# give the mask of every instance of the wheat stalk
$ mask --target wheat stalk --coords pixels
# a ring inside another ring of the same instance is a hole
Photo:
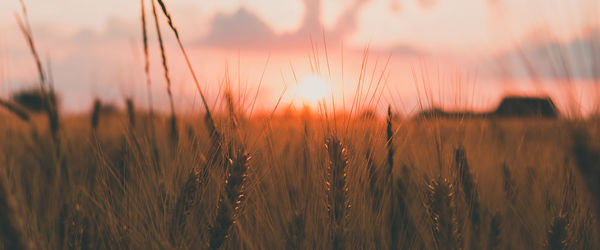
[[[388,172],[388,176],[392,176],[391,175],[393,171],[394,163],[394,155],[393,134],[394,136],[392,122],[393,118],[391,109],[391,105],[388,105],[387,113],[386,126],[386,140],[387,138],[386,144],[388,152],[387,151]]]
[[[433,223],[432,231],[433,231],[435,242],[438,249],[460,249],[462,244],[460,244],[461,240],[455,209],[455,196],[454,187],[446,178],[440,178],[431,182],[428,186],[429,195],[426,206]]]
[[[233,129],[237,129],[238,127],[238,120],[235,109],[235,104],[233,99],[231,90],[227,90],[224,94],[224,98],[226,102],[228,111],[230,118],[231,124]]]
[[[135,127],[135,108],[133,100],[130,98],[126,98],[125,102],[126,106],[127,118],[128,118],[129,126],[130,131],[133,131]]]
[[[95,99],[93,104],[91,118],[90,122],[93,133],[94,132],[97,130],[99,124],[101,107],[101,103],[99,99]]]
[[[177,199],[174,213],[172,219],[171,239],[173,244],[177,244],[176,240],[178,236],[185,228],[188,219],[191,215],[193,211],[192,210],[196,205],[200,203],[201,193],[201,187],[203,180],[201,173],[200,168],[194,168],[189,175],[181,190]]]
[[[20,211],[19,206],[13,194],[8,191],[7,178],[4,170],[0,170],[0,230],[0,243],[4,245],[5,249],[25,250],[30,249],[35,249],[34,243],[27,239],[26,233],[24,227],[24,222],[19,212]]]
[[[199,81],[192,66],[192,64],[184,47],[181,41],[179,33],[173,22],[172,18],[167,9],[166,5],[163,0],[157,0],[168,23],[176,38],[177,42],[186,62],[186,64],[192,76],[195,85],[201,97],[202,102],[206,112],[205,119],[205,123],[209,131],[212,140],[212,144],[216,146],[218,150],[217,154],[212,155],[221,155],[222,153],[221,146],[222,148],[222,136],[217,129],[209,107],[208,102],[203,91],[200,86]]]
[[[516,202],[517,188],[515,180],[513,178],[510,170],[506,163],[503,163],[502,166],[503,189],[506,198],[510,203],[510,204],[514,206]]]
[[[500,229],[501,223],[501,218],[500,214],[496,213],[491,217],[490,224],[490,228],[487,245],[487,249],[493,250],[494,249],[499,249],[500,247],[500,243],[501,227]]]
[[[471,173],[467,159],[466,151],[460,145],[455,151],[455,159],[456,169],[458,172],[458,181],[465,196],[465,200],[468,207],[468,212],[470,217],[472,229],[471,240],[471,248],[479,248],[479,244],[481,221],[481,211],[478,193],[477,190],[473,175]]]
[[[171,79],[169,75],[169,71],[164,45],[156,11],[156,7],[154,1],[152,0],[152,11],[155,23],[155,26],[161,54],[162,64],[164,72],[164,77],[167,84],[167,92],[169,100],[171,113],[170,122],[170,138],[172,142],[176,144],[178,140],[178,134],[177,119],[176,115],[171,87],[172,83],[171,84]]]
[[[545,248],[551,250],[558,250],[569,249],[568,239],[569,235],[569,217],[561,212],[556,216],[554,218],[551,225],[547,235],[547,240]]]
[[[573,142],[571,149],[576,163],[576,169],[580,179],[582,179],[586,185],[591,197],[590,197],[594,206],[596,216],[600,216],[600,149],[592,146],[589,141],[590,136],[584,127],[574,127],[570,129]]]
[[[408,206],[406,202],[407,196],[407,187],[402,178],[393,178],[393,169],[394,163],[393,159],[395,151],[393,142],[394,136],[392,123],[393,119],[391,108],[391,105],[388,105],[386,124],[386,136],[387,158],[388,169],[387,173],[390,190],[390,195],[389,199],[390,203],[390,210],[389,214],[390,226],[389,234],[390,240],[390,249],[398,249],[399,245],[399,238],[400,232],[404,231],[406,238],[404,242],[408,244],[410,239],[414,238],[414,233],[416,228],[413,222],[409,216]],[[408,171],[407,167],[403,165],[403,171]],[[407,244],[403,248],[409,247]],[[407,173],[404,177],[408,177]]]
[[[147,29],[146,24],[145,3],[144,5],[145,0],[140,0],[141,8],[141,19],[142,33],[142,37],[144,56],[144,69],[146,82],[147,92],[148,103],[149,107],[150,121],[153,121],[153,114],[154,116],[153,105],[152,94],[151,87],[152,83],[150,75],[150,63],[149,59],[148,40]]]
[[[377,170],[377,165],[375,161],[371,147],[367,144],[366,154],[365,152],[367,173],[368,177],[369,190],[372,196],[373,206],[374,211],[380,207],[380,202],[382,198],[382,190],[378,184],[380,180]]]
[[[290,250],[300,249],[304,249],[302,245],[306,237],[306,221],[305,214],[296,210],[295,210],[291,221],[288,225],[288,230],[289,236],[286,242],[286,249],[292,249]]]
[[[218,204],[216,219],[214,224],[210,229],[209,249],[219,249],[222,245],[227,237],[228,237],[230,228],[237,218],[238,217],[241,204],[244,198],[244,188],[247,171],[249,167],[250,154],[245,153],[242,149],[238,149],[227,162],[227,177],[225,183],[225,189],[221,195]]]
[[[345,219],[348,215],[348,210],[350,206],[348,198],[348,189],[346,181],[346,169],[348,162],[347,150],[337,137],[338,136],[332,136],[326,141],[325,146],[328,152],[329,157],[328,172],[328,180],[327,184],[328,188],[328,206],[332,229],[333,245],[333,249],[345,249]]]
[[[84,249],[89,248],[91,238],[89,234],[89,222],[87,218],[83,213],[81,205],[78,202],[72,207],[68,204],[64,204],[59,215],[59,219],[62,223],[58,233],[61,246],[64,249]]]
[[[64,189],[70,182],[69,172],[66,165],[66,158],[62,151],[62,146],[59,134],[59,128],[60,130],[58,107],[55,93],[52,85],[49,86],[49,90],[44,89],[47,82],[39,55],[36,49],[30,24],[28,19],[27,10],[24,2],[21,0],[20,3],[22,8],[23,20],[16,13],[15,15],[19,28],[25,39],[36,64],[38,70],[40,82],[40,87],[43,99],[44,106],[47,117],[55,155],[55,162],[60,170],[61,176],[65,179],[61,184],[61,188]]]

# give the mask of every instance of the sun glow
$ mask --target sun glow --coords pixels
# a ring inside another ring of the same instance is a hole
[[[297,87],[297,95],[305,101],[313,104],[324,98],[330,94],[331,90],[330,84],[326,80],[319,76],[315,75],[311,75],[301,80]]]

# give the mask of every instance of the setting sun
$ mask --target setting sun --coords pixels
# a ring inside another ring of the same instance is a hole
[[[301,80],[297,88],[297,92],[298,96],[302,98],[305,101],[315,103],[330,94],[331,90],[330,84],[326,80],[321,77],[317,75],[311,75]]]

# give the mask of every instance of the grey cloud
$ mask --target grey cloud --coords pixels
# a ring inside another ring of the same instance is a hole
[[[585,36],[568,42],[559,42],[552,40],[544,40],[530,43],[513,50],[505,52],[495,58],[494,63],[498,63],[506,66],[514,77],[531,77],[532,75],[527,68],[528,63],[532,67],[534,74],[541,78],[560,79],[593,79],[600,80],[600,30],[597,29],[590,32]]]
[[[427,54],[424,52],[414,47],[406,45],[396,45],[389,50],[392,55],[395,56],[423,56]]]
[[[209,32],[204,38],[199,41],[199,45],[205,45],[217,47],[253,49],[280,49],[295,48],[306,45],[310,36],[321,36],[323,29],[323,23],[321,19],[321,13],[320,0],[304,0],[305,12],[302,23],[298,29],[292,32],[281,34],[276,34],[269,25],[264,22],[256,15],[243,8],[232,15],[227,15],[219,14],[213,20]],[[357,14],[368,0],[355,0],[349,9],[342,14],[332,29],[325,30],[326,38],[334,41],[343,39],[356,30],[357,24],[356,18]]]
[[[270,27],[256,16],[244,8],[240,8],[236,13],[230,16],[219,14],[214,18],[210,32],[203,40],[202,43],[206,45],[215,46],[234,47],[239,44],[243,44],[249,47],[257,47],[264,46],[265,41],[273,41],[276,37],[275,33],[270,28]]]

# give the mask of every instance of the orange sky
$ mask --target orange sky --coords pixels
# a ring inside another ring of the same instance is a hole
[[[242,92],[256,91],[262,72],[266,68],[257,106],[267,109],[272,107],[283,90],[285,102],[302,102],[295,97],[295,83],[290,63],[296,71],[296,76],[301,80],[315,73],[310,71],[311,38],[318,49],[321,75],[328,80],[336,99],[351,99],[358,83],[363,49],[370,45],[366,81],[379,76],[388,57],[392,56],[385,75],[386,85],[379,104],[393,103],[400,109],[412,111],[417,103],[416,88],[425,85],[441,85],[440,104],[454,105],[458,84],[466,92],[478,91],[473,97],[462,100],[459,104],[481,108],[493,105],[504,91],[517,92],[531,89],[526,73],[513,47],[517,43],[540,66],[539,73],[548,83],[564,78],[564,73],[556,72],[557,65],[548,63],[548,58],[557,59],[545,49],[557,45],[568,55],[571,74],[585,89],[594,78],[589,57],[595,53],[590,45],[599,43],[599,30],[589,31],[588,26],[599,24],[597,3],[590,0],[571,1],[463,0],[459,1],[427,0],[326,0],[277,1],[273,0],[229,1],[166,0],[203,83],[209,93],[215,93],[227,69],[237,82],[239,57]],[[90,97],[97,96],[108,101],[120,101],[123,95],[132,95],[143,103],[145,90],[142,65],[138,1],[26,0],[36,40],[43,59],[51,62],[57,89],[63,94],[63,109],[75,111],[91,106]],[[34,86],[36,77],[34,65],[13,17],[13,12],[20,10],[17,0],[7,0],[0,10],[0,95],[5,96],[24,86]],[[163,26],[178,108],[185,110],[198,110],[195,91],[171,33]],[[157,102],[165,101],[164,86],[155,35],[151,29],[151,54],[154,84]],[[427,71],[430,80],[423,84],[413,78],[411,68],[417,71]],[[457,83],[458,76],[468,82],[469,88]],[[323,27],[329,55],[324,54]],[[328,58],[332,75],[330,80],[326,64]],[[552,92],[561,93],[555,88],[550,88]],[[342,48],[344,67],[342,75]]]

